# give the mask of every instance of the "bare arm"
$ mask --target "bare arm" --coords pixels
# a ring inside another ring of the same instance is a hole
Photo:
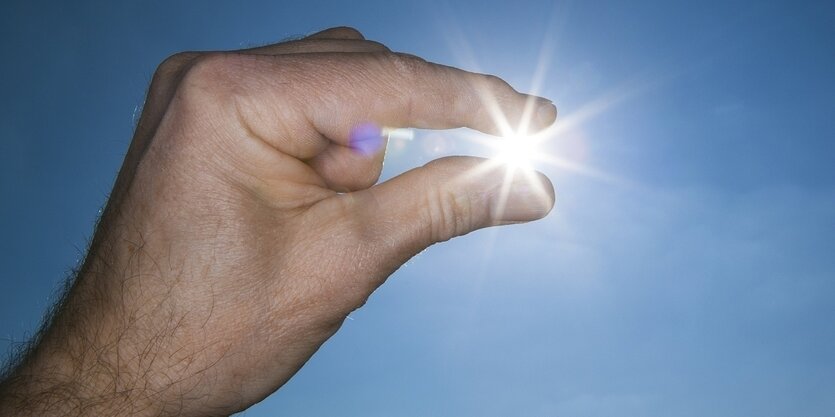
[[[463,126],[494,133],[498,130],[483,100],[489,96],[513,124],[521,117],[527,102],[534,105],[533,129],[552,124],[557,112],[550,102],[518,93],[500,79],[429,63],[414,57],[393,53],[381,44],[364,40],[356,30],[337,27],[298,41],[235,52],[177,54],[161,65],[154,77],[140,123],[81,271],[39,342],[0,386],[0,415],[36,416],[174,416],[225,416],[255,404],[284,384],[394,270],[427,246],[483,227],[533,220],[546,215],[553,204],[553,188],[544,176],[514,179],[503,205],[503,168],[474,170],[483,160],[466,157],[444,158],[377,185],[385,146],[360,146],[350,132],[364,122],[393,127],[453,128]]]

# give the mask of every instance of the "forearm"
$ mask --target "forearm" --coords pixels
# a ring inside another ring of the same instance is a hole
[[[86,367],[72,362],[78,359],[63,357],[56,354],[45,363],[27,364],[17,369],[0,387],[0,415],[31,416],[75,416],[160,415],[153,407],[151,402],[135,389],[118,389],[118,378],[110,364],[100,363],[92,365],[90,360],[83,359],[78,362],[87,362]],[[35,361],[40,362],[43,355],[39,354]]]
[[[62,302],[56,306],[54,316],[14,369],[0,385],[0,415],[37,416],[71,416],[94,415],[105,416],[128,415],[160,415],[159,389],[148,385],[151,369],[147,367],[143,370],[137,362],[137,355],[154,355],[153,346],[137,346],[137,322],[131,323],[120,309],[112,309],[114,294],[109,291],[110,285],[100,285],[106,280],[100,274],[104,271],[101,260],[92,260],[82,271]],[[116,270],[119,266],[115,265],[107,270]]]
[[[180,336],[175,343],[174,338],[189,314],[169,297],[173,269],[160,266],[160,261],[138,241],[140,233],[127,233],[123,229],[102,227],[106,230],[121,230],[122,236],[102,236],[95,243],[86,263],[62,301],[55,307],[53,316],[14,369],[0,385],[0,415],[35,416],[152,416],[182,415],[183,402],[196,384],[198,372],[187,368],[197,356],[207,354],[207,346],[200,346],[200,350]]]

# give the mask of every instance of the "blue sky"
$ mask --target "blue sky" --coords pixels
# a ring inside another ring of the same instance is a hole
[[[0,244],[0,350],[30,335],[60,282],[78,260],[130,140],[135,113],[156,64],[172,52],[191,49],[230,49],[261,44],[335,25],[351,25],[393,48],[464,68],[495,73],[525,91],[540,61],[546,68],[539,93],[556,101],[564,127],[542,149],[584,169],[578,171],[540,163],[557,188],[557,207],[546,220],[528,225],[482,231],[426,250],[397,272],[288,385],[244,415],[479,416],[533,415],[540,416],[835,416],[835,225],[835,4],[823,2],[425,2],[88,2],[17,2],[6,3],[0,18],[0,92],[0,229],[5,237]],[[461,132],[418,132],[416,139],[392,144],[383,173],[387,177],[445,154],[488,152],[460,140]]]

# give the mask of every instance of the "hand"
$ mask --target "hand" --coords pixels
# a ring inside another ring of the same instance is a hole
[[[470,73],[394,52],[348,28],[334,28],[297,41],[226,53],[180,53],[164,61],[155,74],[137,130],[81,272],[40,341],[0,388],[0,414],[35,415],[177,415],[192,416],[229,415],[256,403],[283,385],[395,269],[427,246],[487,226],[522,222],[544,217],[553,205],[553,188],[541,173],[532,181],[517,175],[504,195],[505,168],[473,171],[484,160],[468,157],[443,158],[378,185],[385,146],[368,146],[351,138],[365,122],[388,127],[450,128],[464,126],[491,133],[499,132],[484,97],[495,99],[496,108],[513,124],[533,105],[532,131],[552,124],[557,111],[549,101],[518,93],[498,78]]]

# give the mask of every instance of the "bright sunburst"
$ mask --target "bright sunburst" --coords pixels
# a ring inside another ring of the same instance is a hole
[[[541,131],[530,133],[540,100],[535,98],[543,89],[555,48],[559,23],[565,14],[555,9],[551,21],[543,35],[538,58],[531,75],[528,91],[531,95],[520,117],[509,118],[503,111],[499,100],[491,94],[487,87],[479,91],[481,103],[492,118],[500,133],[500,138],[469,131],[458,131],[454,135],[487,150],[489,158],[483,165],[467,175],[475,175],[502,167],[506,168],[506,182],[512,181],[522,175],[535,182],[534,168],[552,168],[609,182],[622,182],[622,179],[613,177],[589,165],[587,159],[576,155],[585,153],[570,152],[561,155],[559,150],[574,149],[575,146],[560,139],[582,137],[582,125],[624,101],[646,87],[640,83],[628,85],[624,88],[615,89],[584,103],[570,111],[563,113],[554,124]],[[455,21],[446,21],[445,27],[451,50],[462,67],[477,72],[483,72],[478,63],[473,49]]]
[[[521,116],[507,117],[500,102],[486,85],[478,90],[481,103],[498,129],[499,137],[463,130],[444,134],[443,141],[457,142],[462,139],[477,146],[476,154],[486,150],[488,158],[479,166],[463,175],[476,176],[499,169],[504,170],[503,194],[507,196],[513,183],[526,179],[534,186],[542,186],[535,169],[550,168],[609,182],[622,183],[623,179],[611,176],[589,165],[584,152],[576,152],[577,149],[584,149],[582,141],[582,124],[620,104],[648,86],[631,83],[623,88],[611,90],[563,113],[554,124],[541,131],[531,133],[531,126],[541,101],[534,97],[542,91],[554,50],[557,28],[557,17],[565,14],[554,12],[554,20],[548,27],[540,45],[538,59],[531,74],[528,92],[533,95],[527,102]],[[447,36],[453,53],[462,67],[475,72],[483,72],[478,64],[473,50],[455,21],[445,21],[444,27],[448,30]],[[449,151],[449,147],[430,151],[443,154]],[[542,188],[543,198],[550,198],[550,191]],[[402,141],[394,140],[394,144],[403,145]],[[391,139],[398,138],[390,134]]]
[[[492,158],[497,162],[508,166],[512,169],[522,168],[523,169],[531,169],[533,161],[538,153],[536,142],[531,136],[525,135],[514,134],[492,141],[491,146],[496,151]]]

